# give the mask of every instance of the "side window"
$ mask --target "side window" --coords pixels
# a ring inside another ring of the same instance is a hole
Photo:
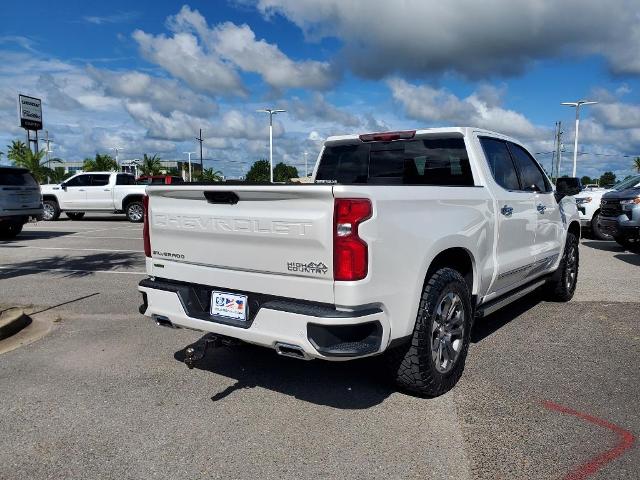
[[[75,187],[86,186],[90,185],[90,175],[79,175],[65,182],[66,187]]]
[[[493,176],[496,182],[501,186],[507,190],[520,190],[520,187],[516,170],[505,141],[484,137],[486,138],[479,138]]]
[[[110,176],[109,174],[92,174],[91,176],[90,174],[91,180],[91,186],[105,186],[109,184],[109,180]]]
[[[134,185],[135,183],[135,179],[133,176],[126,174],[118,174],[116,180],[116,185]]]
[[[529,191],[547,192],[551,190],[549,185],[545,177],[537,163],[526,150],[518,145],[509,142],[509,148],[514,159],[519,168],[523,189]]]

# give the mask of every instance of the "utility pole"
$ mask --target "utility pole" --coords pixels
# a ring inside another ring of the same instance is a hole
[[[559,176],[561,162],[562,148],[562,134],[563,134],[561,121],[557,121],[556,124],[555,152],[555,159],[557,163],[556,168],[556,175],[555,177],[556,181]]]
[[[189,178],[189,182],[193,181],[192,180],[192,173],[191,158],[191,154],[193,154],[196,152],[183,152],[183,153],[188,155],[188,166]]]
[[[200,129],[199,132],[199,137],[196,137],[196,140],[199,142],[200,146],[200,161],[201,173],[203,170],[203,145],[202,147],[203,142],[202,133],[202,129]]]
[[[308,165],[307,160],[308,152],[305,151],[304,153],[305,167],[305,178],[308,177]]]
[[[50,143],[54,143],[53,138],[49,138],[48,130],[45,130],[45,136],[46,150],[45,150],[47,166],[48,172],[50,169],[50,153],[54,152],[50,149]],[[50,178],[48,174],[47,175],[47,183],[50,183]]]
[[[277,109],[270,109],[260,109],[255,111],[262,113],[269,113],[269,147],[270,169],[270,182],[272,183],[274,182],[273,173],[273,122],[272,124],[273,115],[284,112],[287,110]]]

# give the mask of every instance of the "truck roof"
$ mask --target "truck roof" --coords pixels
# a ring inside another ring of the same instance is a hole
[[[489,136],[501,138],[519,143],[521,142],[506,135],[500,133],[477,127],[464,126],[454,126],[450,127],[440,127],[417,129],[415,131],[415,137],[418,138],[425,135],[444,134],[449,134],[453,133],[463,135],[467,135],[472,132],[484,134]],[[360,134],[350,134],[348,135],[331,136],[326,139],[325,144],[330,143],[348,143],[353,141],[360,140]],[[376,132],[376,134],[393,133],[393,131],[388,132]]]

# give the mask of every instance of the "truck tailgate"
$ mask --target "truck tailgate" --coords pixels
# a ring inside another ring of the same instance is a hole
[[[332,187],[327,185],[284,186],[172,185],[146,188],[149,199],[149,229],[151,248],[151,273],[159,277],[201,283],[222,288],[250,291],[259,289],[261,293],[285,296],[296,290],[298,298],[333,303],[333,198]],[[298,288],[290,288],[294,282]]]

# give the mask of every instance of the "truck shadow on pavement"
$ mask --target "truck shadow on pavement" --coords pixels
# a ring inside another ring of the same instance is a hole
[[[35,273],[65,274],[64,277],[86,277],[100,271],[112,272],[122,269],[126,269],[138,264],[143,268],[141,253],[118,252],[68,256],[64,255],[58,255],[50,257],[34,259],[11,264],[5,264],[0,267],[0,280],[14,278]]]
[[[240,345],[231,347],[222,347],[210,350],[207,355],[196,363],[195,368],[237,380],[236,383],[214,394],[210,399],[215,402],[222,400],[239,390],[258,387],[278,392],[314,404],[349,410],[366,409],[382,403],[395,390],[384,374],[381,363],[381,359],[376,357],[350,361],[347,366],[344,362],[328,362],[319,360],[307,361],[278,356],[272,349],[249,345]],[[186,347],[173,355],[176,360],[184,362]]]
[[[237,380],[234,384],[214,394],[210,399],[215,402],[222,400],[236,392],[243,389],[259,387],[285,394],[315,404],[329,406],[340,409],[366,409],[382,403],[388,396],[397,391],[385,369],[384,358],[379,356],[346,362],[305,361],[278,356],[272,349],[245,344],[235,346],[210,349],[204,358],[196,362],[194,368]],[[479,343],[524,313],[543,301],[543,292],[533,292],[516,303],[506,307],[487,318],[476,321],[471,333],[471,343]],[[186,347],[174,353],[174,358],[180,362],[184,362]],[[196,343],[204,342],[209,336],[204,334]]]
[[[580,245],[598,250],[613,252],[621,252],[625,250],[622,246],[618,245],[615,241],[586,240],[583,240]]]
[[[35,231],[31,230],[29,231],[20,233],[17,237],[10,239],[4,239],[0,240],[0,246],[5,245],[9,245],[16,242],[24,242],[30,240],[51,239],[72,234],[77,232],[69,231],[70,232],[59,231]]]

